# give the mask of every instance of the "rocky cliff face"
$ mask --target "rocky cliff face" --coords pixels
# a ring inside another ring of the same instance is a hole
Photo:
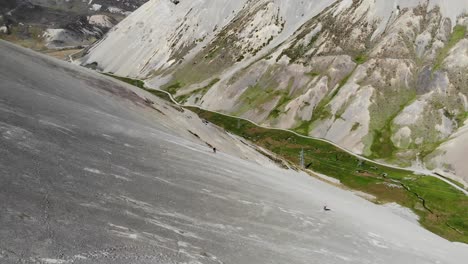
[[[243,1],[181,1],[177,4],[167,0],[152,0],[122,22],[83,58],[83,64],[96,63],[101,70],[121,75],[146,79],[149,86],[167,90],[175,95],[179,101],[248,118],[260,123],[275,127],[293,129],[303,134],[329,139],[357,153],[405,166],[424,166],[468,180],[468,173],[461,168],[459,154],[464,151],[463,127],[468,111],[468,0],[444,1],[331,0],[299,1],[277,0]]]

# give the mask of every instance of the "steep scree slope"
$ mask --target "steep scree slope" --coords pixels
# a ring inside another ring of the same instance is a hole
[[[431,263],[459,264],[468,258],[467,245],[459,243],[452,243],[429,232],[415,222],[392,212],[390,208],[374,204],[351,193],[319,181],[302,173],[258,165],[264,157],[215,126],[203,124],[193,112],[179,109],[148,93],[88,70],[0,41],[0,197],[2,213],[0,220],[0,263],[92,263],[115,264],[140,263],[310,263],[312,259],[318,263],[412,263],[416,264]],[[212,144],[219,144],[221,151],[215,156],[202,140],[207,137]],[[322,208],[326,202],[334,211],[324,212]],[[200,138],[193,136],[186,129],[193,130]]]

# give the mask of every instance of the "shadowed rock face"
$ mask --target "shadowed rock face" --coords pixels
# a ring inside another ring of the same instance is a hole
[[[0,5],[0,11],[3,15],[3,13],[8,11],[14,8],[17,4],[17,0],[4,0],[6,1],[2,1],[2,3]]]
[[[278,169],[254,150],[212,125],[206,125],[191,112],[178,110],[170,104],[139,90],[85,69],[64,63],[0,41],[0,210],[0,263],[137,263],[308,263],[312,260],[321,263],[460,263],[468,257],[466,245],[451,243],[434,235],[417,225],[411,215],[402,211],[404,218],[391,212],[389,208],[377,206],[350,193],[296,172]],[[207,140],[219,150],[215,155],[202,140]],[[333,211],[323,212],[325,204]]]
[[[329,139],[354,152],[406,166],[425,166],[423,160],[462,126],[467,110],[464,98],[468,95],[468,73],[467,36],[467,0],[445,1],[436,0],[426,1],[370,1],[366,0],[352,1],[304,1],[292,4],[284,0],[217,2],[216,6],[196,1],[182,1],[176,6],[167,1],[152,1],[120,24],[82,59],[83,64],[97,63],[99,69],[120,75],[146,79],[149,86],[168,90],[182,102],[236,115],[273,127],[293,129],[303,134]],[[112,53],[113,48],[120,51],[116,57]],[[468,179],[468,175],[465,171],[459,177]],[[421,113],[409,118],[409,112]],[[404,119],[405,126],[395,122]]]
[[[449,85],[450,84],[445,72],[440,72],[438,71],[434,72],[430,66],[426,66],[428,67],[423,68],[418,77],[416,90],[418,94],[423,95],[421,94],[426,94],[432,91],[437,92],[443,93],[447,92]]]

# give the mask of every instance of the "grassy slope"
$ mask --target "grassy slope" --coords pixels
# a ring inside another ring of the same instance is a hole
[[[201,117],[221,127],[230,132],[245,138],[269,150],[294,163],[299,164],[299,152],[304,148],[305,156],[305,164],[312,170],[338,179],[347,187],[374,195],[378,199],[378,203],[394,202],[411,209],[420,217],[420,223],[429,230],[449,240],[468,243],[468,197],[451,186],[437,178],[415,175],[409,172],[390,168],[368,162],[364,162],[328,143],[318,140],[298,136],[290,132],[272,129],[267,129],[259,127],[250,122],[236,118],[192,107],[186,107]],[[126,78],[116,77],[121,80],[144,89],[143,82]],[[152,90],[146,90],[164,99],[170,100],[169,96],[163,92]]]

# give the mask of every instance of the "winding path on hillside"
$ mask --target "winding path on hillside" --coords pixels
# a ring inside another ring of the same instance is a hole
[[[296,132],[291,130],[271,127],[258,124],[251,120],[244,118],[220,112],[209,110],[196,105],[188,104],[181,104],[174,99],[172,95],[168,92],[163,90],[150,88],[164,93],[168,95],[172,102],[179,106],[184,107],[192,107],[197,108],[201,110],[210,112],[246,121],[251,123],[259,127],[272,130],[283,131],[292,133],[295,135],[303,138],[316,140],[328,143],[349,154],[359,159],[390,168],[406,171],[417,174],[422,174],[440,179],[441,180],[468,196],[468,191],[447,179],[429,170],[409,168],[404,168],[386,163],[377,161],[364,157],[349,150],[333,142],[326,139],[313,137],[302,135]],[[145,82],[144,80],[139,80]]]
[[[292,130],[276,128],[262,125],[258,124],[251,120],[244,118],[206,109],[196,105],[188,104],[187,105],[181,104],[175,100],[173,96],[169,92],[159,89],[151,88],[147,86],[148,88],[162,92],[168,95],[172,102],[177,105],[183,107],[185,106],[197,108],[201,110],[211,112],[246,121],[251,123],[259,127],[267,129],[289,132],[303,138],[316,140],[328,143],[349,154],[357,158],[383,166],[390,168],[406,171],[417,174],[422,174],[434,177],[439,179],[453,187],[468,196],[468,191],[447,179],[429,170],[422,169],[406,168],[401,167],[378,161],[367,158],[353,152],[333,142],[326,139],[302,135]],[[73,58],[73,55],[69,55],[69,59],[71,63],[76,64]],[[142,81],[146,84],[146,80],[137,79],[136,80]]]

